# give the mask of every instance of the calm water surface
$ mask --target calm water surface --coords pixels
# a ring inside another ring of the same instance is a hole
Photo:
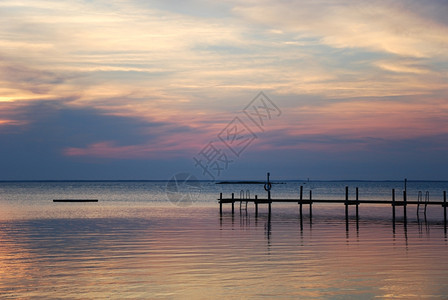
[[[390,207],[372,206],[360,206],[360,218],[358,231],[354,219],[350,219],[350,231],[345,230],[344,207],[338,206],[314,205],[312,223],[306,213],[301,228],[297,206],[289,204],[274,205],[270,222],[265,207],[261,207],[259,217],[255,219],[253,205],[249,205],[247,212],[238,210],[233,217],[227,206],[221,219],[216,199],[219,192],[230,193],[250,189],[252,194],[264,196],[262,187],[250,185],[218,185],[203,183],[196,202],[184,207],[175,206],[167,200],[164,182],[31,182],[27,183],[0,183],[0,297],[5,298],[85,299],[90,298],[188,299],[233,298],[271,298],[276,297],[301,299],[394,298],[401,299],[424,298],[446,299],[448,294],[448,261],[446,257],[448,242],[443,223],[443,210],[439,207],[428,208],[427,222],[417,220],[414,207],[409,208],[407,226],[402,221],[402,215],[398,212],[399,221],[393,231]],[[402,183],[358,183],[322,182],[307,184],[317,198],[344,198],[344,185],[359,186],[361,198],[390,199],[391,188],[402,189]],[[410,198],[415,197],[418,190],[430,191],[432,200],[441,200],[441,192],[448,187],[447,183],[424,183],[409,183]],[[273,196],[296,197],[299,182],[273,186]],[[98,198],[99,203],[52,203],[54,198]]]

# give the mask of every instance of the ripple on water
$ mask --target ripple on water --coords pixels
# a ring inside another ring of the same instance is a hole
[[[339,207],[315,206],[312,222],[306,213],[301,226],[296,206],[276,206],[269,222],[265,209],[260,209],[259,217],[255,218],[251,206],[247,214],[237,211],[233,217],[226,210],[221,220],[216,206],[198,205],[188,208],[179,208],[171,205],[99,203],[91,206],[45,205],[39,210],[37,206],[26,208],[8,207],[15,213],[0,220],[0,295],[13,298],[121,298],[125,297],[144,298],[271,298],[280,295],[290,298],[372,298],[379,297],[416,298],[420,296],[442,298],[448,294],[448,263],[445,259],[447,247],[447,239],[437,215],[429,225],[417,223],[413,215],[405,228],[403,221],[398,221],[394,232],[390,218],[390,208],[360,208],[361,219],[357,231],[355,219],[350,217],[349,232],[345,230],[344,210]]]

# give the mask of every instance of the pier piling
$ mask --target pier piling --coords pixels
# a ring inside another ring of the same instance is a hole
[[[299,210],[300,218],[302,221],[303,213],[302,207],[303,203],[302,205],[303,197],[303,186],[300,186],[300,193]]]
[[[359,207],[358,209],[359,205],[359,190],[357,186],[356,189],[356,218],[358,221],[359,217]]]
[[[407,221],[407,193],[405,189],[403,192],[403,202],[404,212],[403,210],[404,216],[404,221],[406,225]]]
[[[447,210],[446,195],[446,191],[444,191],[443,194],[443,198],[444,214],[444,228],[446,234],[447,228],[447,215],[446,208]]]
[[[396,213],[395,194],[395,189],[392,189],[392,213],[393,227],[395,230],[395,224]]]
[[[348,192],[348,186],[346,186],[345,189],[345,212],[346,224],[346,228],[347,232],[349,228],[348,211],[348,203],[349,199]]]
[[[358,231],[359,228],[359,190],[357,186],[356,188],[356,225]]]
[[[309,209],[310,221],[311,223],[312,217],[312,191],[310,188],[309,195],[310,204],[309,202]]]
[[[222,217],[222,193],[221,191],[219,200],[220,206],[220,214]]]
[[[255,202],[254,200],[255,206],[255,216],[257,219],[258,215],[258,204],[257,199],[258,201],[258,197],[259,196],[255,195]]]

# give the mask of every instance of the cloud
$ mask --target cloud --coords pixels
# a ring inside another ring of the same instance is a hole
[[[437,17],[431,18],[437,9],[423,9],[424,13],[419,13],[421,5],[415,3],[409,8],[400,3],[391,5],[380,1],[359,3],[308,1],[298,3],[282,1],[247,2],[243,4],[231,1],[219,5],[201,1],[190,1],[184,5],[175,6],[165,2],[101,2],[61,3],[49,6],[45,2],[35,1],[24,4],[5,0],[1,5],[9,13],[3,15],[0,22],[5,33],[0,41],[3,58],[16,75],[2,84],[2,99],[14,100],[40,98],[77,97],[79,105],[96,106],[95,101],[112,98],[140,98],[150,95],[149,102],[168,99],[196,103],[204,111],[227,110],[222,99],[234,99],[241,95],[248,96],[263,89],[283,94],[318,94],[331,97],[377,96],[427,93],[431,89],[441,89],[446,83],[446,74],[441,71],[435,72],[441,60],[446,60],[445,52],[439,50],[446,47],[446,25]],[[394,55],[406,56],[407,61],[396,64]],[[211,107],[209,99],[217,99]]]
[[[447,37],[448,29],[445,24],[424,15],[419,14],[419,8],[426,5],[413,2],[411,6],[407,6],[408,2],[396,1],[392,3],[384,1],[359,1],[355,2],[345,1],[303,1],[292,3],[288,1],[264,1],[260,4],[250,3],[235,7],[234,11],[248,19],[262,24],[270,28],[279,29],[286,32],[295,32],[298,36],[311,37],[317,37],[323,43],[338,48],[363,48],[386,52],[405,56],[426,57],[434,55],[445,55],[440,50],[441,46],[445,48],[448,44]],[[439,4],[442,9],[443,4]]]
[[[142,145],[133,145],[121,146],[116,144],[115,142],[105,141],[91,144],[84,148],[68,147],[63,150],[64,155],[69,156],[82,156],[103,158],[124,159],[136,159],[149,158],[158,159],[173,156],[173,153],[170,156],[169,152],[173,152],[174,152],[174,156],[184,156],[185,154],[181,149],[185,150],[184,145],[179,147],[168,147],[159,143]]]
[[[447,133],[448,105],[445,100],[435,96],[417,97],[376,98],[342,100],[319,107],[303,106],[290,113],[300,120],[296,126],[292,127],[290,132],[301,133],[322,133],[336,135],[341,134],[361,136],[401,138],[420,136],[430,134]]]
[[[0,163],[4,169],[1,179],[121,179],[125,178],[146,179],[168,178],[184,166],[200,143],[195,138],[195,130],[189,127],[179,127],[176,123],[160,122],[104,114],[101,110],[84,108],[75,109],[59,101],[37,101],[13,103],[9,102],[0,103],[0,120],[4,120],[2,113],[9,116],[12,111],[14,120],[0,123]],[[156,174],[150,173],[154,168],[160,171]],[[8,111],[3,110],[7,105]]]
[[[391,72],[402,73],[424,74],[427,74],[431,71],[428,68],[423,65],[420,65],[413,61],[400,61],[394,60],[392,61],[381,61],[377,62],[377,66],[383,69]]]
[[[47,160],[60,163],[88,161],[140,161],[183,157],[187,160],[217,135],[234,116],[262,89],[286,112],[271,127],[255,151],[279,151],[314,150],[318,153],[354,147],[361,151],[381,141],[415,139],[445,134],[447,115],[447,24],[443,1],[422,2],[418,1],[299,1],[237,1],[213,2],[193,0],[175,4],[165,1],[91,1],[77,2],[7,1],[0,2],[0,131],[5,157],[18,160],[24,157]]]
[[[189,127],[179,127],[174,123],[147,121],[127,117],[108,115],[95,109],[77,109],[69,108],[60,102],[48,101],[34,102],[26,106],[18,105],[14,108],[16,121],[3,122],[2,140],[3,148],[21,148],[32,152],[33,145],[40,147],[56,155],[61,155],[65,153],[72,156],[85,154],[72,150],[96,145],[93,149],[98,150],[92,155],[98,157],[111,157],[106,146],[116,145],[121,151],[115,151],[112,156],[116,158],[133,158],[137,150],[142,147],[147,153],[156,151],[161,155],[169,152],[169,147],[180,152],[187,148],[185,144],[180,146],[176,140],[176,136],[183,135],[192,131]],[[6,127],[20,127],[13,131]],[[14,151],[8,154],[14,156]],[[101,141],[108,141],[107,144]]]

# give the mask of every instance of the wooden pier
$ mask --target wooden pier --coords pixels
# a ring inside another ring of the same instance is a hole
[[[403,207],[403,217],[405,224],[407,221],[407,207],[413,205],[417,207],[417,215],[421,205],[424,209],[425,217],[426,215],[426,206],[441,206],[444,211],[444,220],[445,232],[447,228],[447,211],[446,191],[443,192],[443,199],[439,201],[429,201],[429,197],[426,198],[424,202],[420,196],[418,201],[413,201],[407,200],[407,196],[406,191],[403,191],[402,200],[397,200],[395,189],[392,189],[391,194],[391,200],[360,200],[359,195],[358,188],[356,188],[355,199],[349,199],[349,188],[345,186],[345,199],[313,199],[311,189],[308,200],[303,198],[303,186],[300,186],[299,199],[275,199],[271,197],[270,189],[270,185],[268,185],[268,198],[258,198],[256,194],[254,199],[244,198],[236,199],[233,192],[230,198],[224,198],[221,192],[218,200],[220,205],[220,214],[222,217],[223,209],[223,204],[231,204],[232,214],[234,214],[235,206],[235,202],[239,202],[254,203],[255,207],[255,217],[258,217],[258,206],[261,204],[267,204],[269,217],[271,216],[272,204],[277,203],[297,203],[299,206],[300,221],[302,222],[303,216],[303,205],[309,205],[309,217],[312,218],[312,205],[315,203],[338,204],[343,204],[345,207],[345,217],[347,230],[348,230],[349,220],[349,206],[356,206],[356,221],[358,226],[359,214],[359,205],[374,204],[390,205],[392,208],[392,220],[395,228],[396,216],[396,211],[397,207]]]

